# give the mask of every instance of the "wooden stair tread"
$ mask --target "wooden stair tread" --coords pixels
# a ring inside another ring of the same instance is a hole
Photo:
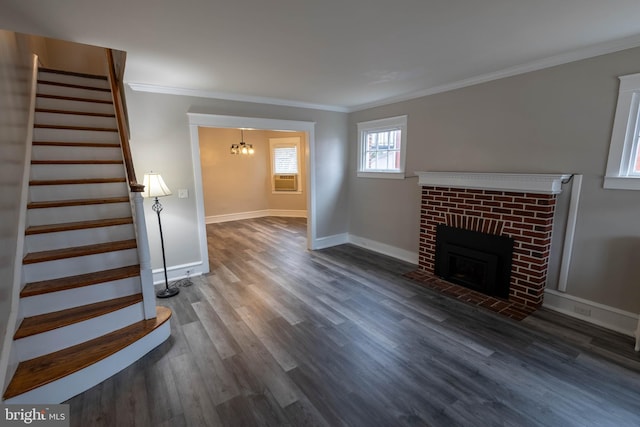
[[[69,110],[65,110],[46,108],[35,108],[35,113],[50,113],[57,114],[76,115],[80,115],[96,117],[107,117],[112,118],[116,115],[112,113],[102,113],[81,111]]]
[[[81,147],[104,148],[120,148],[120,143],[107,143],[85,142],[73,142],[51,141],[33,141],[31,145],[42,146],[52,146],[75,147]]]
[[[128,224],[133,224],[133,217],[123,217],[121,218],[112,218],[96,220],[92,220],[42,225],[28,227],[25,231],[25,235],[30,235],[47,233],[64,231],[86,229]]]
[[[87,320],[113,312],[137,303],[143,300],[141,293],[127,296],[104,301],[45,314],[24,318],[19,327],[14,335],[14,339],[19,339],[49,331]]]
[[[55,292],[103,283],[139,276],[140,272],[140,265],[129,266],[106,270],[84,274],[42,281],[27,283],[23,288],[19,296],[23,298]]]
[[[126,177],[116,177],[112,178],[94,178],[72,179],[43,180],[31,180],[28,184],[34,186],[45,185],[64,185],[87,184],[92,184],[113,183],[126,182]]]
[[[130,202],[129,196],[124,196],[122,197],[99,198],[83,199],[75,199],[55,201],[29,202],[27,206],[28,209],[35,209],[57,207],[61,207],[78,206],[100,204],[121,203]]]
[[[129,239],[131,240],[126,240],[88,245],[36,252],[26,254],[23,260],[23,264],[31,264],[36,263],[83,256],[123,250],[136,248],[136,239]]]
[[[92,340],[52,353],[29,360],[21,362],[4,394],[4,399],[9,399],[77,372],[114,354],[152,332],[166,322],[172,315],[170,308],[158,306],[156,310],[157,318],[144,320]]]
[[[47,85],[57,86],[71,88],[80,89],[93,90],[103,92],[110,92],[110,88],[102,88],[84,85],[52,81],[41,79],[39,78],[37,81],[38,84]]]
[[[36,94],[36,97],[41,98],[56,99],[72,101],[85,102],[89,102],[105,104],[112,104],[112,101],[106,100],[102,100],[89,98],[75,97],[57,95],[41,94]]]
[[[38,72],[46,72],[65,75],[80,77],[89,78],[100,80],[108,80],[107,76],[102,75],[98,75],[86,73],[75,72],[55,69],[43,67],[39,67]]]
[[[123,160],[94,160],[88,159],[86,160],[32,160],[31,163],[33,165],[75,165],[94,164],[98,165],[115,164],[123,164]]]
[[[34,124],[34,128],[45,129],[68,130],[88,131],[107,132],[117,132],[117,128],[98,127],[84,126],[59,125],[47,124]]]

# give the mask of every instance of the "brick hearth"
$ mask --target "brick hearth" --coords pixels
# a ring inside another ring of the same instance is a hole
[[[536,310],[507,300],[489,296],[462,286],[457,285],[435,276],[431,273],[419,269],[405,274],[405,276],[420,283],[425,286],[440,292],[448,296],[470,304],[480,306],[503,315],[520,321]]]
[[[433,186],[423,186],[421,210],[419,254],[419,269],[408,276],[426,285],[458,298],[490,309],[512,317],[522,319],[542,305],[549,258],[556,195],[525,192],[503,191]],[[509,297],[505,300],[491,297],[445,281],[434,276],[435,245],[436,227],[439,224],[498,235],[505,235],[514,238],[514,254],[512,262]]]

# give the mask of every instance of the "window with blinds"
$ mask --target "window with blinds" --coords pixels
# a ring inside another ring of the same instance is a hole
[[[269,143],[270,141],[272,187],[272,191],[276,193],[289,193],[300,194],[299,186],[300,180],[300,137],[291,137],[289,138],[270,138]]]

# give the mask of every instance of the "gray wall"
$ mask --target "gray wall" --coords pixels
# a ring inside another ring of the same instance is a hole
[[[32,67],[32,57],[29,37],[22,35],[0,30],[0,203],[0,344],[4,343],[4,337],[11,308],[14,276],[14,265],[16,257],[23,254],[16,254],[21,193],[27,143]]]
[[[128,89],[126,94],[131,126],[131,147],[138,179],[142,180],[143,172],[151,170],[161,173],[168,186],[174,191],[174,196],[162,198],[164,209],[162,216],[168,266],[186,264],[200,260],[197,229],[196,206],[194,197],[194,177],[187,112],[315,122],[316,182],[316,217],[317,237],[324,237],[347,232],[347,185],[346,172],[348,151],[345,139],[347,134],[347,114],[307,109],[173,95],[136,92]],[[151,210],[150,201],[146,201],[145,206],[153,269],[162,267],[156,218]],[[189,199],[177,199],[177,189],[189,189]]]
[[[640,192],[602,189],[618,89],[617,76],[640,72],[640,49],[636,48],[444,93],[353,113],[349,117],[350,233],[412,251],[418,251],[418,189],[415,177],[399,181],[356,178],[357,122],[408,114],[408,138],[407,171],[457,171],[547,173],[560,172],[583,174],[584,178],[567,292],[575,296],[632,312],[640,312]]]

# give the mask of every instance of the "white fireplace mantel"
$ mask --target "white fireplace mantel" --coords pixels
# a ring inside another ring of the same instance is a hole
[[[502,191],[522,192],[544,194],[559,194],[562,190],[562,182],[570,178],[572,174],[534,174],[512,173],[485,173],[463,172],[415,172],[419,179],[418,184],[421,186],[432,186],[458,188],[478,189]]]

